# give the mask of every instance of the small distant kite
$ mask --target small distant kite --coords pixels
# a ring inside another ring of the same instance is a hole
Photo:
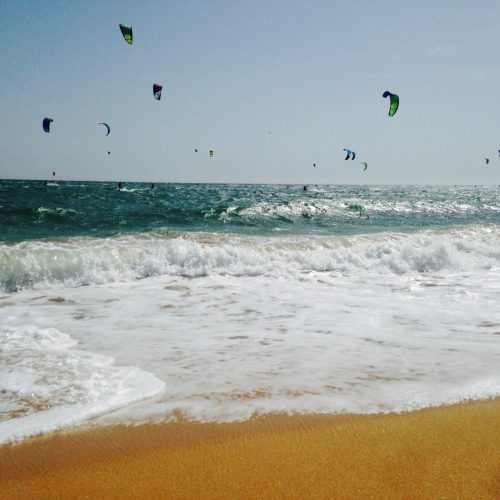
[[[347,152],[346,153],[346,154],[345,160],[352,159],[350,160],[354,160],[356,156],[356,153],[353,151],[344,148],[343,151]]]
[[[209,157],[213,158],[215,153],[214,150],[209,150]]]
[[[153,93],[154,97],[156,100],[160,100],[161,99],[162,85],[157,83],[154,83],[153,86]]]
[[[107,129],[106,137],[107,136],[110,134],[110,130],[111,130],[109,125],[106,123],[102,122],[98,124],[100,125],[104,125]]]
[[[316,167],[316,163],[313,163],[313,167],[315,168]]]
[[[54,177],[56,175],[55,171],[53,171],[52,174]]]
[[[488,159],[490,158],[485,158],[486,165],[487,164],[488,164],[490,160]]]
[[[123,24],[120,24],[119,26],[124,39],[128,44],[132,45],[133,41],[133,39],[132,26]]]
[[[394,116],[398,109],[399,105],[399,96],[388,91],[386,91],[382,94],[384,98],[390,97],[390,106],[388,115],[392,117],[393,116]]]
[[[194,150],[197,154],[198,150],[196,147]]]
[[[43,130],[47,133],[51,132],[50,131],[50,125],[53,121],[53,119],[47,117],[43,119]]]
[[[109,155],[112,153],[109,151],[106,153]]]
[[[369,167],[368,166],[367,162],[362,162],[364,169],[363,167],[363,171],[367,171],[365,170]]]

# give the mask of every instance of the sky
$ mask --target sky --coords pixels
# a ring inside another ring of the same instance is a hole
[[[218,182],[338,184],[500,184],[500,4],[498,0],[340,1],[249,0],[107,1],[44,1],[0,0],[0,75],[0,179],[46,179],[56,172],[56,179],[163,182]],[[389,101],[381,96],[386,89],[400,96],[400,109],[394,117],[388,117]],[[118,24],[131,24],[134,32],[134,45],[124,43]],[[164,86],[161,101],[153,99],[152,84],[158,82]],[[41,130],[44,116],[54,120],[49,134]],[[344,147],[357,152],[355,161],[345,161]],[[99,122],[109,122],[112,131],[108,138]],[[362,161],[368,162],[368,169],[363,172]]]

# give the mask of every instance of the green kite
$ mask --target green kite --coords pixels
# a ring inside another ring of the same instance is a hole
[[[128,44],[132,45],[133,41],[133,38],[132,27],[128,25],[123,24],[119,24],[120,28],[123,37]]]
[[[382,94],[384,98],[390,97],[390,103],[389,116],[394,116],[398,109],[399,105],[399,96],[388,91],[386,91]]]

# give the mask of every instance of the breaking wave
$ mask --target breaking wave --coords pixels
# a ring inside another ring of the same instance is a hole
[[[70,238],[62,240],[44,240],[0,246],[0,288],[5,292],[48,285],[75,286],[134,280],[159,275],[194,277],[213,275],[254,276],[262,275],[293,278],[308,272],[335,272],[355,275],[361,273],[422,273],[475,271],[500,266],[500,227],[482,227],[462,229],[428,230],[412,233],[387,232],[367,235],[343,236],[276,236],[270,237],[209,233],[181,233],[171,234],[147,233],[105,238]]]

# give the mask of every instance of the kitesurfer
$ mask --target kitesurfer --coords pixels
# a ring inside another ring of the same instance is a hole
[[[122,181],[118,182],[117,186],[119,191],[120,190],[122,189],[122,182],[120,182]]]

